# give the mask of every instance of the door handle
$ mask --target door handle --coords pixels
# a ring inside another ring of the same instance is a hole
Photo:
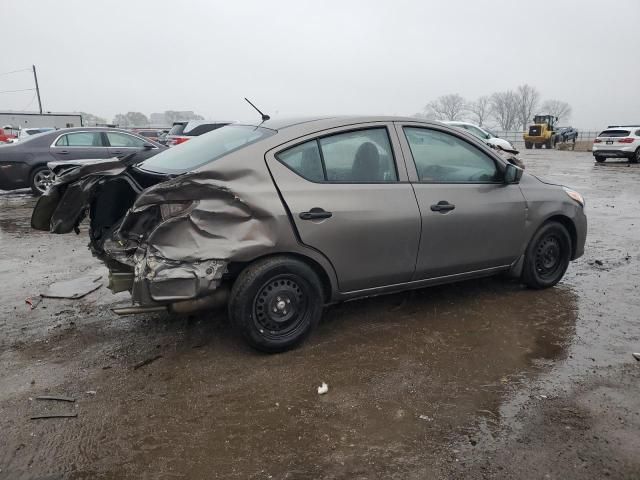
[[[120,151],[114,151],[113,154],[116,155],[120,155],[123,153]]]
[[[431,211],[444,213],[455,209],[455,205],[451,204],[446,201],[439,201],[438,203],[430,206]]]
[[[300,213],[299,216],[302,220],[308,220],[323,219],[332,217],[332,212],[324,211],[322,208],[314,207],[309,211]]]
[[[61,150],[57,153],[63,154],[67,154],[69,153],[68,150]]]

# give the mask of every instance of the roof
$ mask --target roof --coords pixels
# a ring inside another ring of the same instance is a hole
[[[310,127],[316,126],[314,124],[328,128],[335,126],[353,123],[382,122],[417,122],[435,124],[439,124],[440,122],[413,117],[391,116],[365,115],[342,115],[340,116],[319,116],[297,117],[287,117],[272,119],[259,123],[254,121],[244,122],[237,122],[241,125],[246,125],[259,126],[275,130],[280,130],[305,124]]]

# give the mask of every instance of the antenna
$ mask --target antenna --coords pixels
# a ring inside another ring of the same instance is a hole
[[[262,122],[264,122],[270,119],[270,116],[265,114],[258,109],[250,100],[245,97],[245,101],[249,103],[261,116],[262,118]]]

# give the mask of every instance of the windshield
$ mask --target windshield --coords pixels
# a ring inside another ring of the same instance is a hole
[[[252,126],[234,125],[218,129],[203,135],[194,138],[188,142],[167,150],[146,160],[138,166],[142,169],[159,173],[182,173],[193,170],[204,165],[276,133],[274,130]]]
[[[185,126],[186,128],[186,123],[180,123],[173,125],[169,132],[168,131],[168,135],[180,135],[183,133]]]

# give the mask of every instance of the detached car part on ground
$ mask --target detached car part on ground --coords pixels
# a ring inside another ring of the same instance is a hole
[[[439,123],[392,117],[338,117],[286,121],[270,120],[258,125],[232,125],[211,132],[135,165],[126,159],[97,160],[63,172],[37,204],[32,215],[32,227],[57,233],[75,232],[88,212],[90,220],[90,249],[109,267],[112,291],[131,291],[133,306],[118,313],[164,310],[184,312],[227,302],[230,320],[253,347],[270,352],[283,351],[301,342],[319,322],[324,305],[352,299],[507,272],[534,288],[552,287],[562,278],[570,262],[583,254],[587,226],[582,196],[567,188],[546,183],[514,166],[510,155],[492,150],[472,135]]]

